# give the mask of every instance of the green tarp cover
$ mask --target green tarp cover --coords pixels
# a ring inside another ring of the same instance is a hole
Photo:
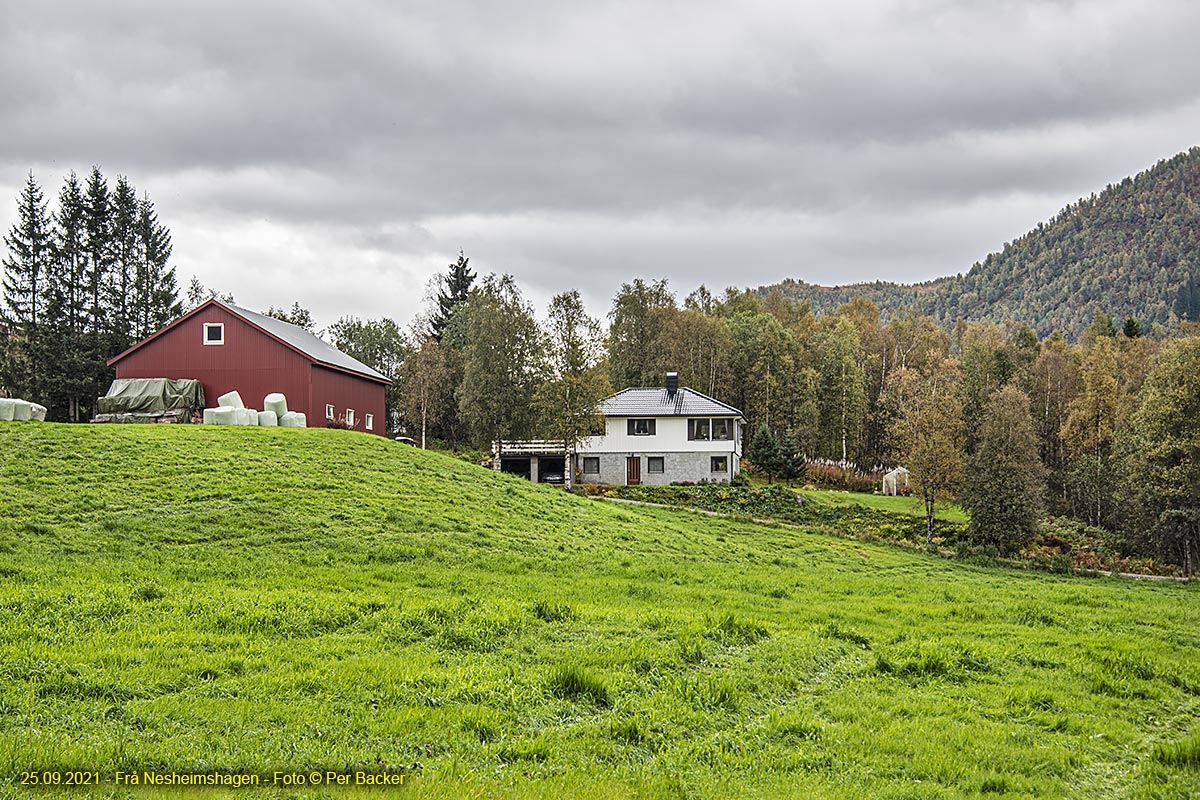
[[[114,380],[106,395],[97,400],[97,412],[103,414],[162,411],[170,409],[191,408],[202,408],[204,404],[204,394],[199,380],[189,379],[139,378]]]

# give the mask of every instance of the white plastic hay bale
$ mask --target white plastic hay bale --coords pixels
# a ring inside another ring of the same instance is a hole
[[[208,425],[217,424],[215,416],[215,412],[219,409],[215,408],[205,408],[203,411],[203,423]]]
[[[13,409],[13,419],[16,421],[30,421],[32,414],[32,404],[26,400],[15,399]]]
[[[222,395],[218,399],[218,405],[222,407],[228,407],[238,409],[245,409],[244,403],[238,392],[235,390]]]
[[[13,421],[14,417],[15,400],[8,398],[0,398],[0,421]]]
[[[286,397],[281,393],[272,393],[265,396],[263,403],[263,408],[268,411],[274,412],[277,419],[283,416],[288,411]]]
[[[258,412],[254,409],[241,409],[242,425],[253,426],[258,426]]]
[[[303,428],[307,428],[306,415],[304,412],[297,412],[298,420],[297,427]]]
[[[278,426],[278,418],[276,413],[270,410],[258,411],[258,425],[262,427],[273,427]]]
[[[300,413],[289,411],[278,418],[279,425],[282,427],[300,427]]]
[[[32,413],[31,417],[33,421],[44,422],[46,417],[47,409],[45,406],[35,403],[31,403]]]
[[[214,424],[223,425],[234,425],[238,424],[239,417],[238,413],[239,409],[231,407],[217,407],[213,412]]]

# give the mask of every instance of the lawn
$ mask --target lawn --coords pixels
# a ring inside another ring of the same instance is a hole
[[[181,426],[72,426],[0,422],[0,795],[13,792],[26,769],[243,771],[386,770],[409,775],[406,797],[608,797],[1200,797],[1200,587],[1194,584],[1069,577],[966,565],[918,552],[825,536],[813,531],[582,498],[367,435],[339,431]],[[97,796],[129,794],[106,783]],[[297,791],[339,797],[342,790]]]
[[[798,492],[809,502],[818,507],[860,507],[916,516],[925,517],[925,511],[922,498],[918,496],[891,496],[867,493],[840,491],[810,490],[802,490]],[[935,508],[935,516],[937,520],[966,524],[969,520],[967,513],[958,505],[953,503],[939,502]]]

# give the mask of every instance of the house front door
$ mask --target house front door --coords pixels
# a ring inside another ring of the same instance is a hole
[[[627,457],[627,485],[640,485],[641,460],[639,456]]]

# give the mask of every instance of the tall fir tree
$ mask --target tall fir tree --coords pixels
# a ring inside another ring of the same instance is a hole
[[[86,396],[91,388],[91,381],[86,377],[91,371],[86,334],[88,327],[86,205],[83,189],[76,174],[72,171],[67,177],[59,194],[55,228],[55,260],[47,285],[49,294],[46,308],[51,319],[53,347],[52,359],[57,368],[48,388],[48,418],[77,422],[83,418],[83,411],[91,402]]]
[[[157,213],[147,195],[139,203],[136,230],[138,257],[134,288],[134,339],[139,340],[145,338],[182,314],[183,309],[178,297],[179,291],[175,269],[167,265],[173,250],[170,233],[158,220]]]
[[[42,360],[44,309],[46,292],[45,281],[52,261],[53,249],[51,221],[42,192],[31,171],[18,202],[18,220],[3,239],[9,251],[3,262],[4,316],[9,339],[0,373],[0,381],[16,394],[40,401],[44,389]]]
[[[475,273],[469,269],[469,258],[460,250],[457,261],[449,265],[447,272],[441,279],[441,285],[436,300],[436,307],[430,321],[430,333],[440,345],[457,306],[468,299],[476,277]]]
[[[977,450],[969,461],[961,500],[971,515],[969,531],[974,542],[1003,554],[1015,553],[1033,537],[1044,503],[1045,471],[1038,455],[1037,437],[1034,432],[1028,395],[1011,384],[994,393],[985,407]]]
[[[107,181],[98,167],[94,166],[87,181],[85,192],[85,233],[87,265],[85,272],[87,319],[86,354],[90,368],[86,377],[86,395],[91,409],[95,398],[105,393],[111,374],[105,362],[108,356],[108,337],[110,309],[106,290],[111,276],[113,260],[112,233],[112,205]]]

